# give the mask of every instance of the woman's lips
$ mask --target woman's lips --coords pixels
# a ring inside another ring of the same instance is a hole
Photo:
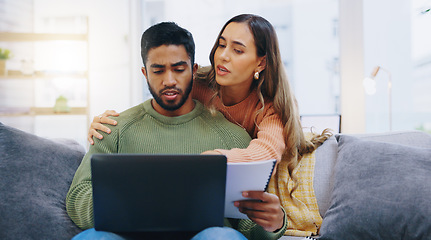
[[[222,76],[226,75],[227,74],[231,72],[228,70],[228,69],[221,65],[218,65],[217,68],[217,75]]]

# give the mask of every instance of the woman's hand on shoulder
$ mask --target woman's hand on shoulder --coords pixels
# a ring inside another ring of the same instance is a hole
[[[99,139],[103,139],[103,136],[97,130],[102,131],[107,133],[111,133],[111,129],[103,125],[104,124],[114,125],[114,127],[118,123],[114,120],[107,117],[110,116],[119,116],[119,112],[118,114],[115,110],[106,110],[104,113],[94,117],[89,129],[87,137],[87,139],[92,146],[94,144],[93,137],[93,136]]]

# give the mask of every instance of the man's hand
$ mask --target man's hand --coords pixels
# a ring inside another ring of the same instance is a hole
[[[250,198],[252,200],[245,200],[237,201],[234,203],[236,207],[238,207],[240,211],[248,216],[252,221],[261,226],[268,232],[273,232],[282,228],[284,223],[284,213],[281,207],[279,199],[276,195],[272,194],[262,191],[246,191],[241,194],[246,198]]]
[[[94,117],[89,129],[87,137],[87,139],[90,143],[93,146],[94,142],[92,138],[93,136],[99,139],[101,139],[104,137],[96,130],[99,130],[105,132],[109,134],[111,131],[111,129],[101,124],[104,124],[117,125],[117,122],[114,120],[107,117],[110,116],[119,116],[119,112],[118,114],[115,110],[107,110],[102,114]]]

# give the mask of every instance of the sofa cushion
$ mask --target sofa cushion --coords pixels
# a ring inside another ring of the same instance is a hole
[[[313,185],[315,194],[319,209],[320,214],[323,218],[330,205],[331,198],[333,187],[333,181],[334,183],[333,174],[334,168],[337,157],[338,151],[338,144],[336,139],[333,135],[322,144],[322,145],[317,148],[315,155],[315,163]]]
[[[340,135],[339,140],[339,151],[335,168],[335,178],[333,194],[330,207],[325,216],[320,231],[321,239],[428,239],[431,234],[431,188],[429,184],[431,180],[431,149],[405,146],[396,144],[365,140],[351,136]]]
[[[0,239],[68,239],[80,232],[67,215],[65,208],[65,198],[75,172],[84,154],[84,149],[73,142],[62,141],[56,142],[46,139],[0,124],[0,222]]]

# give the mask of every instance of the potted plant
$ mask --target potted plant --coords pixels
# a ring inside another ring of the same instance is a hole
[[[11,56],[10,50],[8,49],[4,49],[0,48],[0,75],[6,75],[7,73],[6,66],[6,62]]]

